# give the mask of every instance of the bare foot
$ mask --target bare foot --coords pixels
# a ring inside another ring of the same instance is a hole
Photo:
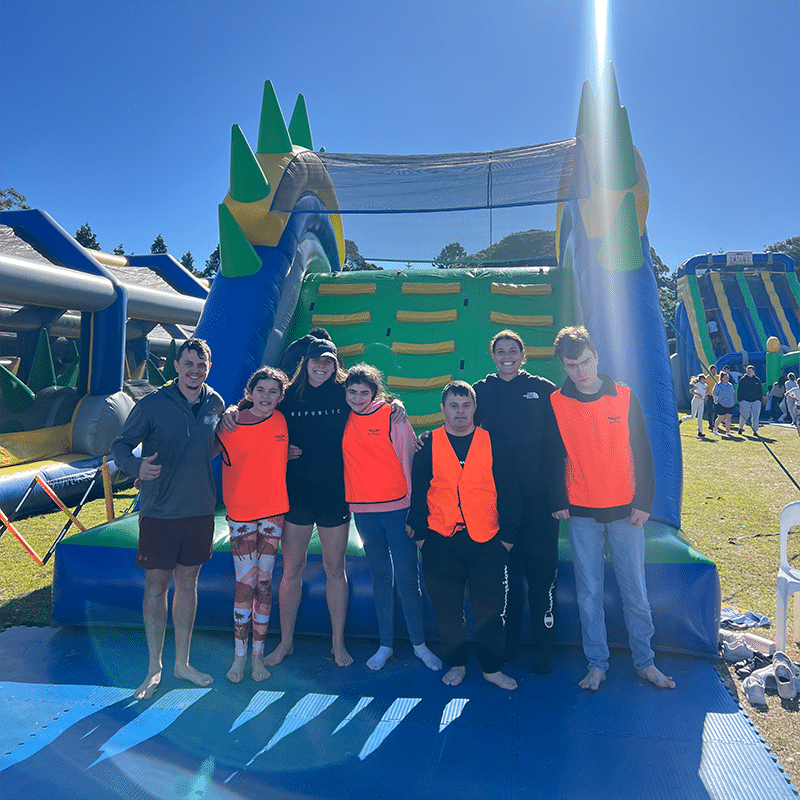
[[[261,682],[269,678],[271,673],[265,668],[263,654],[257,653],[253,653],[251,659],[251,671],[252,679],[256,682]]]
[[[210,686],[213,682],[213,677],[207,674],[200,672],[190,665],[175,666],[174,673],[174,677],[180,679],[189,681],[200,687],[205,687]]]
[[[246,656],[235,656],[233,663],[226,676],[229,681],[233,683],[238,683],[242,681],[244,676],[244,669],[246,658]]]
[[[137,689],[134,693],[134,699],[139,700],[144,700],[149,699],[153,696],[161,681],[161,670],[156,671],[158,672],[149,673],[144,681]]]
[[[452,686],[458,686],[464,679],[466,670],[465,666],[456,666],[451,668],[442,678],[442,681],[446,684]]]
[[[338,666],[343,667],[349,666],[353,663],[353,659],[346,649],[343,643],[341,644],[334,644],[331,651],[334,657],[335,662]]]
[[[647,680],[657,687],[660,688],[674,689],[676,685],[673,679],[665,675],[653,665],[650,665],[647,669],[638,671],[638,674],[643,678]]]
[[[513,690],[517,688],[517,682],[512,678],[499,671],[492,673],[483,672],[483,676],[485,680],[503,689],[509,690]]]
[[[269,667],[275,666],[281,663],[285,657],[293,653],[293,643],[285,644],[282,641],[273,651],[264,658],[264,664]]]
[[[590,668],[589,672],[579,684],[579,687],[585,690],[597,691],[601,682],[605,680],[606,675],[604,671],[598,668]]]

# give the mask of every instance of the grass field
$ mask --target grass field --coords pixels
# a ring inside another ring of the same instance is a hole
[[[687,421],[681,427],[684,467],[682,529],[693,545],[716,562],[721,579],[722,604],[775,616],[775,584],[778,565],[778,516],[785,503],[800,499],[800,493],[769,451],[800,484],[800,441],[794,429],[765,425],[761,430],[763,442],[746,432],[745,436],[696,438],[696,424]],[[19,625],[49,626],[52,576],[52,560],[44,567],[37,567],[8,531],[0,539],[0,628]],[[741,682],[729,667],[729,683],[795,785],[800,786],[800,708],[797,700],[781,701],[774,692],[768,693],[766,710],[753,709],[741,693]],[[45,553],[67,519],[59,511],[20,521],[19,530],[39,555]],[[105,503],[101,499],[86,506],[80,516],[87,527],[105,521]],[[800,532],[790,536],[790,562],[800,566]],[[131,503],[133,489],[115,495],[115,507],[118,514]],[[795,662],[800,661],[800,652],[791,637],[791,621],[788,654]],[[771,639],[774,634],[769,630],[760,633]]]

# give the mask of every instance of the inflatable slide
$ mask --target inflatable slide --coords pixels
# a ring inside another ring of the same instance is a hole
[[[714,564],[691,548],[680,535],[681,459],[670,368],[646,230],[649,193],[643,161],[633,144],[625,108],[620,105],[613,69],[609,65],[596,95],[585,85],[574,139],[511,151],[431,157],[343,156],[315,153],[302,95],[287,127],[271,84],[265,86],[256,152],[236,125],[232,129],[230,191],[219,208],[221,264],[196,331],[212,347],[213,365],[208,381],[231,403],[239,399],[248,376],[263,363],[277,363],[287,344],[316,324],[328,328],[347,366],[364,359],[384,371],[390,389],[402,398],[417,430],[441,425],[440,392],[451,378],[476,381],[494,369],[487,343],[501,329],[511,327],[523,337],[530,370],[560,383],[564,375],[551,347],[557,330],[565,324],[586,323],[599,347],[601,370],[630,385],[641,400],[656,462],[657,495],[652,519],[647,526],[647,566],[658,648],[693,653],[716,653],[720,588]],[[349,213],[398,213],[398,202],[429,211],[432,197],[452,211],[451,186],[463,209],[546,203],[556,206],[558,266],[534,267],[342,272],[344,253],[343,219]],[[135,515],[67,539],[57,548],[52,617],[58,624],[140,624],[142,576],[133,566],[137,519]],[[214,556],[201,575],[197,626],[228,629],[234,581],[224,511],[219,508]],[[351,593],[347,627],[348,635],[375,635],[369,575],[354,530],[348,559]],[[327,620],[320,558],[310,557],[297,632],[322,633]],[[568,541],[563,530],[559,574],[560,642],[580,641]],[[609,640],[624,645],[626,639],[616,583],[609,572]],[[403,192],[387,189],[381,202],[375,190],[388,175],[403,182]]]
[[[783,354],[797,350],[800,339],[800,288],[795,271],[793,259],[782,253],[737,252],[713,255],[694,256],[679,268],[677,285],[678,303],[675,314],[677,368],[674,376],[679,384],[679,400],[687,401],[685,387],[691,377],[712,364],[753,364],[763,381],[765,377],[765,357],[767,339],[775,337]]]

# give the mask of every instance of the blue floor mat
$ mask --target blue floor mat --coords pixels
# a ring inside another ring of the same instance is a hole
[[[584,658],[578,649],[558,648],[552,675],[534,676],[525,669],[526,651],[506,671],[520,683],[515,693],[486,684],[474,659],[461,686],[447,687],[414,657],[408,642],[397,643],[396,655],[381,672],[372,672],[363,664],[375,649],[375,642],[347,641],[356,663],[343,670],[332,663],[329,641],[310,637],[296,640],[294,655],[273,670],[269,681],[231,685],[224,678],[233,650],[227,634],[195,633],[192,663],[216,677],[210,689],[200,689],[167,675],[152,701],[133,702],[132,690],[142,678],[146,660],[143,632],[130,630],[12,628],[0,634],[0,783],[7,797],[108,798],[179,798],[286,800],[318,798],[329,800],[430,798],[542,800],[751,800],[775,800],[797,796],[767,748],[709,660],[661,655],[657,664],[677,681],[676,691],[657,690],[635,675],[628,652],[613,652],[608,677],[597,693],[582,692],[576,685],[585,672]],[[174,657],[168,632],[165,665]]]

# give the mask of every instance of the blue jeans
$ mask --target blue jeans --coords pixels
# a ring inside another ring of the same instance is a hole
[[[423,607],[418,568],[418,549],[414,541],[407,534],[405,526],[408,508],[384,512],[354,513],[354,521],[363,543],[368,564],[372,576],[380,642],[381,646],[392,647],[394,635],[394,588],[396,584],[411,643],[417,645],[424,644]]]
[[[601,523],[592,518],[571,516],[569,520],[569,529],[584,652],[590,667],[607,671],[609,655],[603,605],[604,583],[604,554],[607,537],[613,568],[620,588],[625,622],[634,663],[637,670],[644,670],[653,664],[654,654],[649,645],[654,632],[645,583],[644,568],[645,545],[643,528],[631,526],[627,518],[609,523]]]

